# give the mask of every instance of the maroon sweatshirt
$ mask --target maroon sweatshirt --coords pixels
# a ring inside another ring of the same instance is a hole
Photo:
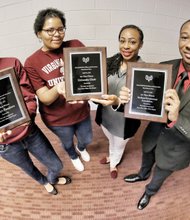
[[[33,90],[25,70],[20,62],[17,58],[0,58],[0,70],[11,67],[14,67],[19,85],[25,102],[30,116],[31,118],[31,122],[33,122],[35,118],[36,114],[37,102],[36,104],[35,94]],[[1,144],[8,144],[22,140],[24,138],[31,132],[33,123],[28,124],[30,125],[22,125],[12,129],[12,133],[11,135],[7,137],[6,141],[0,143]]]

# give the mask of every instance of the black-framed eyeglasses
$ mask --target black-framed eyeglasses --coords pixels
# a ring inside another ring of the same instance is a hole
[[[57,31],[60,35],[65,33],[66,29],[65,27],[61,27],[56,29],[55,28],[43,29],[41,30],[47,32],[48,35],[50,36],[54,36]]]

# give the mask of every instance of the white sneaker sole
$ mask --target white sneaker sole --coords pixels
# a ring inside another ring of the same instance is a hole
[[[89,162],[90,160],[90,156],[88,152],[87,151],[85,152],[89,155],[85,157],[84,155],[83,157],[83,154],[78,148],[76,144],[76,149],[78,153],[79,153],[81,157],[85,162]]]
[[[76,170],[78,170],[80,172],[84,171],[84,166],[81,161],[77,163],[79,163],[81,163],[81,164],[77,166],[77,164],[76,165],[77,161],[76,163],[75,161],[71,159],[71,161]],[[76,159],[79,160],[81,159]]]

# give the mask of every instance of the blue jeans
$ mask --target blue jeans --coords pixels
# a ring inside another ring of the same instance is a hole
[[[79,156],[78,155],[75,150],[74,143],[74,134],[77,138],[77,142],[78,141],[77,145],[80,151],[82,151],[87,148],[86,147],[92,140],[92,131],[91,120],[90,115],[89,117],[82,121],[73,125],[67,126],[49,126],[48,128],[60,138],[62,145],[67,152],[71,159],[75,159]]]
[[[19,167],[26,173],[41,184],[45,184],[49,182],[49,183],[54,184],[58,181],[58,177],[63,166],[61,161],[55,152],[52,146],[49,141],[46,137],[36,125],[34,125],[33,131],[25,138],[21,141],[6,145],[5,150],[0,152],[0,155],[6,160]],[[43,175],[33,163],[29,154],[29,152],[41,162],[41,163],[47,167],[48,171],[47,177]]]

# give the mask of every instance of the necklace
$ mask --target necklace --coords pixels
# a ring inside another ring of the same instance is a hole
[[[121,67],[118,71],[118,77],[120,78],[124,76],[124,74],[125,76],[127,71],[125,70],[121,70]]]

